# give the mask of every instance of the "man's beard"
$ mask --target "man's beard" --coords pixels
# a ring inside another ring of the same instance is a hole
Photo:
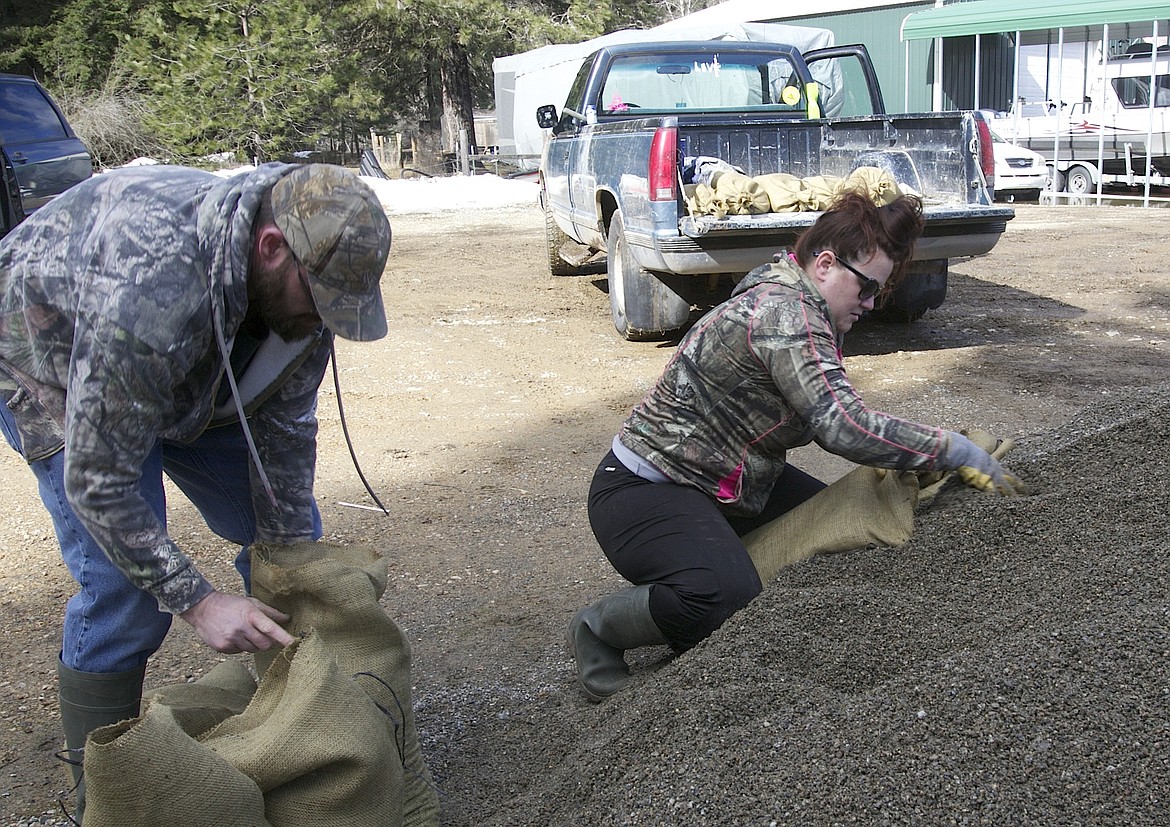
[[[288,308],[288,297],[283,276],[287,268],[265,269],[253,263],[248,282],[248,318],[258,322],[285,341],[293,341],[304,338],[314,333],[321,325],[320,319],[314,314],[293,314]]]

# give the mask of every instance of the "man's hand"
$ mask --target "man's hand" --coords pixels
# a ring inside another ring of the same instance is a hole
[[[254,598],[213,592],[181,615],[183,619],[192,625],[203,640],[213,649],[224,654],[265,651],[275,646],[283,647],[294,642],[294,638],[277,624],[289,622],[290,617]]]
[[[944,460],[948,467],[954,470],[963,483],[978,490],[988,492],[994,491],[1006,496],[1012,496],[1026,492],[1020,480],[1003,468],[999,461],[962,434],[951,432],[949,436]]]

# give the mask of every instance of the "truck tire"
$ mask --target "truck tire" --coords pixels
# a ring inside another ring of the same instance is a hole
[[[1065,183],[1065,188],[1067,192],[1077,194],[1086,194],[1095,192],[1096,186],[1091,173],[1085,166],[1077,165],[1070,168],[1066,174]]]
[[[551,210],[545,205],[544,212],[549,269],[552,276],[572,276],[581,274],[583,269],[567,262],[562,258],[560,252],[564,244],[572,241],[568,235],[564,233],[556,223]]]
[[[629,341],[645,341],[663,338],[669,333],[684,326],[690,315],[690,302],[682,297],[652,272],[637,265],[631,254],[625,234],[622,216],[619,210],[612,217],[607,238],[607,264],[608,286],[613,323],[618,333]]]
[[[903,279],[882,301],[872,314],[874,318],[882,322],[899,323],[909,323],[921,319],[928,310],[939,307],[944,301],[947,289],[948,259],[912,261]]]

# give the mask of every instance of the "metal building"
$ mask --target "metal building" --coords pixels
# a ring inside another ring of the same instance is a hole
[[[939,5],[907,14],[900,35],[906,46],[906,76],[917,76],[921,70],[921,51],[913,44],[930,43],[930,78],[939,77],[941,82],[933,85],[932,109],[984,109],[1007,110],[1019,95],[1018,57],[1027,49],[1043,49],[1051,68],[1045,80],[1051,98],[1068,97],[1065,81],[1087,85],[1085,74],[1104,42],[1106,52],[1116,55],[1137,40],[1165,38],[1170,32],[1170,7],[1165,0],[1063,0],[1059,4],[1037,0],[972,0]],[[1056,90],[1055,67],[1065,68],[1070,63],[1081,66],[1081,78],[1060,77],[1061,90]]]
[[[1152,187],[1170,187],[1170,7],[1165,0],[1065,0],[1057,5],[1030,0],[970,0],[909,13],[902,27],[908,78],[918,70],[912,42],[931,42],[934,78],[932,109],[981,109],[989,114],[993,128],[1006,138],[1044,155],[1049,171],[1048,191],[1079,197],[1095,191],[1099,200],[1105,186],[1143,189],[1142,200],[1149,205]]]

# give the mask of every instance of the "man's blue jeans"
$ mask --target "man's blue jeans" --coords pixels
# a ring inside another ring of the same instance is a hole
[[[81,588],[66,604],[61,655],[64,665],[83,672],[118,673],[140,666],[160,647],[170,627],[173,615],[160,609],[154,597],[136,588],[102,551],[79,520],[66,500],[63,481],[64,451],[30,464],[38,482],[41,499],[52,517],[64,562]],[[208,430],[190,444],[159,440],[145,462],[140,483],[141,493],[165,528],[166,504],[162,472],[192,501],[214,533],[243,547],[234,563],[249,588],[248,546],[255,538],[255,522],[249,477],[250,457],[241,427],[237,424]],[[11,446],[20,452],[20,439],[8,407],[0,401],[0,427]],[[320,515],[314,504],[315,537],[321,535]]]

